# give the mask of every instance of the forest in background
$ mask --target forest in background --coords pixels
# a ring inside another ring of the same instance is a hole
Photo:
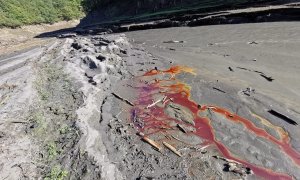
[[[77,19],[83,16],[82,0],[0,0],[0,27],[18,27],[23,25],[34,24],[49,23],[49,24],[60,21],[65,20]]]
[[[164,13],[180,11],[184,11],[196,8],[205,11],[208,9],[217,9],[221,7],[226,8],[236,8],[244,4],[257,4],[267,2],[284,1],[282,0],[28,0],[0,0],[0,27],[9,27],[13,28],[31,24],[52,23],[64,20],[78,19],[82,17],[87,13],[93,11],[99,13],[98,19],[105,19],[107,20],[115,18],[131,18],[135,16],[139,17],[139,15],[146,16],[158,13]]]

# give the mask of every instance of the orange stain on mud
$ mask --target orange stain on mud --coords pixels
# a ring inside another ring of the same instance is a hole
[[[165,73],[169,74],[174,75],[178,74],[182,72],[190,73],[196,75],[196,74],[193,68],[192,68],[185,66],[174,66],[169,69],[164,71],[156,70],[154,69],[149,71],[144,74],[144,76],[151,76],[159,74]]]
[[[144,76],[154,76],[160,74],[167,73],[171,75],[171,79],[165,80],[157,80],[153,83],[140,88],[139,97],[132,111],[133,117],[141,117],[142,121],[142,125],[134,122],[135,125],[139,131],[143,132],[147,135],[154,134],[160,132],[165,132],[173,127],[168,124],[171,122],[175,122],[180,124],[184,123],[168,116],[165,112],[163,107],[154,106],[146,110],[144,107],[154,102],[153,96],[157,94],[161,94],[172,100],[172,102],[189,109],[193,114],[196,132],[193,133],[205,140],[210,144],[215,144],[221,154],[225,157],[236,161],[251,169],[256,175],[266,179],[292,179],[292,177],[286,174],[277,173],[265,168],[254,165],[248,162],[233,156],[225,145],[216,140],[213,127],[210,125],[211,120],[206,117],[200,117],[199,114],[204,111],[209,110],[224,116],[228,120],[237,123],[241,123],[247,130],[264,139],[277,145],[296,165],[300,165],[300,153],[294,150],[289,143],[290,141],[288,134],[281,128],[273,125],[269,122],[267,120],[261,119],[263,123],[271,127],[276,127],[280,134],[281,138],[278,140],[263,129],[256,126],[254,123],[247,119],[243,118],[224,109],[216,106],[200,106],[195,102],[190,99],[190,92],[191,88],[186,84],[176,80],[175,75],[184,72],[195,74],[194,70],[191,68],[183,66],[175,66],[163,71],[156,70],[152,70],[144,74]],[[169,82],[173,80],[173,84]],[[167,104],[171,101],[165,103]],[[193,125],[187,124],[189,126]]]

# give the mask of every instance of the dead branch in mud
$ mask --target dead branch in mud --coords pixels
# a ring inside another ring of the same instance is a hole
[[[187,133],[187,131],[182,125],[178,124],[177,125],[177,126],[182,132]]]
[[[131,106],[134,106],[134,104],[128,100],[120,96],[115,93],[111,93],[113,96],[122,101],[126,103]]]
[[[164,102],[167,97],[168,96],[164,96],[164,97],[154,102],[146,107],[146,109],[148,109],[154,106],[160,102]]]
[[[143,140],[151,145],[157,150],[160,152],[162,151],[162,149],[160,145],[153,140],[152,140],[149,138],[145,136],[141,138],[143,139]]]
[[[180,157],[182,157],[181,153],[180,152],[176,150],[176,148],[166,142],[163,141],[163,143],[167,148]]]
[[[17,124],[28,124],[30,122],[24,121],[12,121],[8,123]]]
[[[234,160],[229,159],[219,156],[213,156],[214,158],[223,160],[229,163],[231,163],[242,164]]]

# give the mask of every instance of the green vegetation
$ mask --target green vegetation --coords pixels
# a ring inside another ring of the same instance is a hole
[[[59,151],[57,148],[57,146],[55,142],[51,142],[48,144],[47,145],[48,159],[51,160],[52,160],[58,156],[60,152]]]
[[[92,19],[90,20],[99,24],[106,24],[127,22],[144,21],[150,21],[156,19],[167,17],[170,17],[176,14],[186,14],[210,12],[215,11],[219,11],[228,9],[232,9],[244,7],[250,7],[250,6],[273,2],[275,2],[278,0],[129,0],[125,1],[109,0],[83,0],[82,4],[83,8],[86,12],[97,11],[98,13],[99,20]],[[95,18],[94,14],[91,18]]]
[[[51,170],[50,172],[45,179],[46,180],[61,180],[65,179],[68,175],[68,172],[64,170],[62,170],[60,166],[54,166]]]
[[[76,111],[81,100],[81,96],[75,89],[70,79],[69,75],[65,73],[63,65],[58,63],[60,60],[49,58],[49,60],[39,61],[34,63],[35,70],[38,75],[34,83],[34,88],[36,89],[38,98],[31,108],[31,112],[28,117],[30,124],[27,132],[31,134],[33,138],[38,140],[40,146],[39,153],[41,155],[39,161],[40,165],[43,166],[44,171],[41,172],[41,176],[48,180],[58,180],[69,179],[66,177],[70,176],[70,169],[69,164],[65,164],[63,160],[71,158],[69,153],[74,146],[78,141],[80,135],[76,125],[75,127],[76,115]]]
[[[277,0],[126,0],[122,1],[114,0],[29,0],[31,1],[23,0],[0,0],[0,27],[17,27],[30,24],[51,23],[63,20],[69,20],[79,18],[90,11],[97,10],[107,17],[106,21],[111,21],[123,19],[126,20],[134,18],[143,18],[152,16],[167,15],[172,13],[176,13],[188,11],[201,10],[205,11],[210,10],[215,10],[221,7],[226,8],[235,8],[245,4],[258,4],[264,2],[274,2]]]
[[[69,20],[78,18],[82,16],[83,14],[81,6],[81,0],[29,0],[31,1],[25,0],[0,0],[0,27],[16,27],[24,25],[33,24],[48,23],[52,23],[63,20]]]

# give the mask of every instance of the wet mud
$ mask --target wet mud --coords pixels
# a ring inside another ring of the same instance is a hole
[[[220,107],[207,105],[200,105],[190,99],[190,87],[174,77],[180,73],[194,73],[191,68],[176,66],[164,71],[152,70],[144,74],[140,79],[151,77],[153,78],[139,88],[139,94],[136,106],[132,111],[132,118],[137,130],[145,137],[153,139],[152,146],[163,146],[164,141],[174,145],[174,149],[180,149],[184,146],[198,148],[205,147],[212,144],[224,157],[236,162],[240,163],[245,167],[251,169],[255,175],[267,179],[293,179],[287,174],[275,172],[269,169],[252,164],[242,159],[235,157],[226,146],[215,138],[215,130],[211,123],[213,120],[206,116],[200,116],[206,111],[223,116],[225,120],[240,124],[247,130],[244,131],[252,136],[257,136],[267,140],[276,145],[280,151],[290,158],[295,165],[299,166],[300,153],[293,149],[289,142],[290,140],[287,132],[281,129],[274,129],[279,131],[280,139],[278,140],[262,128],[258,127],[250,121]],[[196,136],[201,138],[200,142],[192,145],[193,139],[189,141],[177,140],[182,138],[173,137],[176,132],[184,131],[185,136]],[[155,101],[155,96],[161,96],[161,101]],[[158,102],[154,105],[149,107],[153,102]],[[244,175],[249,174],[249,172],[244,172]],[[185,129],[192,129],[191,131]]]

